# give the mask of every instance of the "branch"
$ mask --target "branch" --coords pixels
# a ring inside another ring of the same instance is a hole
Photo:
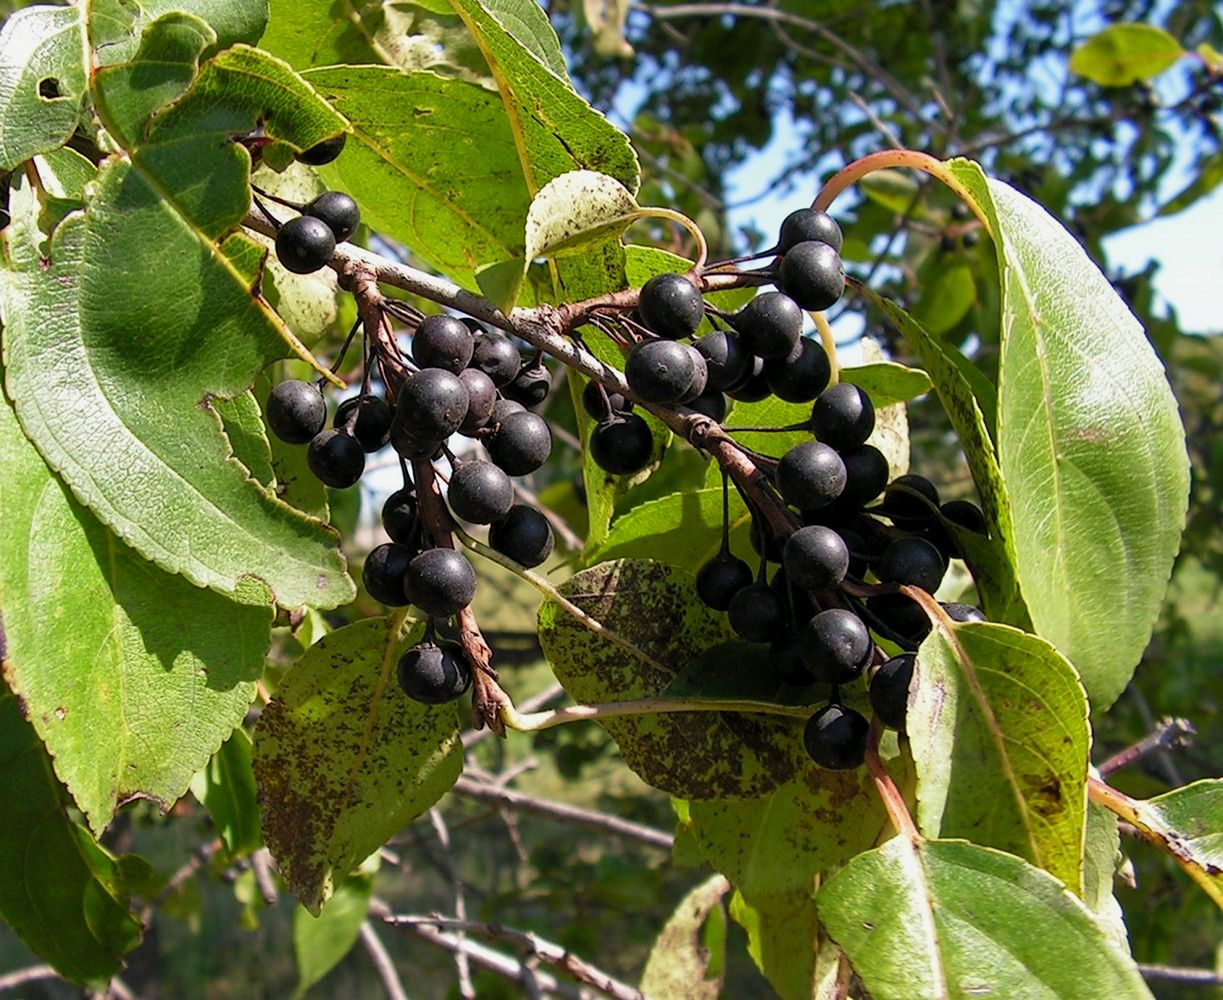
[[[450,791],[468,798],[524,813],[545,817],[597,832],[625,839],[667,851],[673,849],[674,837],[669,833],[609,814],[534,797],[520,792],[477,781],[467,777],[460,777]]]
[[[1210,969],[1187,968],[1156,964],[1146,964],[1138,963],[1138,969],[1143,978],[1149,981],[1160,981],[1209,986],[1223,985],[1223,974]]]
[[[431,916],[403,915],[389,915],[383,918],[385,923],[394,926],[430,926],[442,930],[465,931],[508,943],[527,950],[543,962],[563,970],[579,981],[596,989],[614,1000],[647,1000],[636,988],[622,983],[563,948],[530,931],[523,931],[498,924],[484,923]]]
[[[360,933],[363,943],[382,984],[387,997],[391,1000],[409,1000],[391,958],[371,922],[367,919],[360,925]]]
[[[0,976],[0,992],[11,990],[28,983],[47,979],[60,978],[55,969],[48,965],[36,965],[14,971]]]
[[[1161,753],[1167,750],[1189,746],[1196,731],[1192,724],[1186,719],[1166,717],[1159,721],[1155,730],[1139,741],[1111,756],[1098,766],[1098,770],[1101,775],[1107,775],[1114,771],[1131,765],[1152,753]]]
[[[453,887],[453,897],[456,916],[461,922],[466,920],[466,901],[461,877],[455,864],[448,829],[439,810],[435,807],[429,810],[429,817],[443,852],[448,875]],[[475,992],[471,978],[470,967],[465,954],[460,951],[455,953],[455,964],[457,973],[459,994],[464,1000],[474,1000]],[[460,931],[458,936],[461,940],[463,935]]]

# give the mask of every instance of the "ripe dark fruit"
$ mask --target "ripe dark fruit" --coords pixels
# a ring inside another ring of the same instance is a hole
[[[835,587],[844,579],[849,565],[849,549],[839,534],[831,528],[818,525],[811,525],[800,528],[789,536],[784,545],[782,563],[789,580],[804,590],[823,590]]]
[[[747,563],[728,552],[720,552],[702,566],[698,571],[696,578],[697,595],[706,606],[719,611],[727,611],[735,594],[753,583],[753,574]]]
[[[789,296],[780,292],[765,292],[758,295],[731,318],[747,352],[762,358],[786,358],[794,351],[801,333],[803,322],[803,314],[797,303]]]
[[[581,401],[584,411],[593,419],[600,421],[604,420],[613,413],[626,413],[632,409],[633,403],[620,393],[602,389],[599,383],[592,380],[586,383],[581,395]]]
[[[553,551],[554,539],[552,529],[544,515],[533,507],[519,504],[513,506],[505,517],[492,525],[489,534],[489,543],[492,548],[528,569],[543,563]]]
[[[780,638],[774,639],[770,646],[769,660],[775,672],[781,680],[792,685],[801,687],[811,684],[814,680],[808,671],[802,658],[801,649],[804,642],[801,632],[795,633],[791,632]]]
[[[425,368],[407,377],[400,389],[396,404],[396,421],[415,438],[442,441],[456,431],[466,416],[470,402],[466,386],[455,374],[436,368]]]
[[[707,383],[707,366],[703,357],[695,349],[688,345],[683,345],[685,350],[689,352],[693,362],[693,376],[684,392],[679,399],[679,403],[687,405],[702,395],[705,391]]]
[[[867,393],[857,386],[847,383],[839,383],[822,392],[813,404],[810,428],[817,439],[840,451],[851,449],[865,443],[875,426],[875,414],[874,407]]]
[[[968,622],[983,622],[988,620],[982,610],[972,605],[960,602],[949,602],[941,605],[949,617],[954,621],[963,623]]]
[[[952,500],[942,504],[940,508],[941,516],[952,523],[981,535],[987,535],[987,526],[983,512],[977,505],[967,500]]]
[[[504,387],[502,391],[505,396],[518,402],[528,409],[538,405],[546,399],[551,388],[551,377],[546,368],[541,364],[522,367],[513,380]]]
[[[728,405],[726,397],[722,392],[708,390],[685,404],[696,412],[700,413],[719,423],[723,421],[726,415]]]
[[[398,662],[397,675],[400,686],[407,696],[424,704],[436,705],[454,701],[465,693],[471,684],[471,671],[460,648],[456,644],[425,641],[406,651]]]
[[[467,412],[457,431],[467,436],[472,436],[491,419],[497,398],[497,391],[490,378],[481,370],[474,368],[466,368],[457,375],[468,391],[469,401]]]
[[[807,208],[797,210],[789,214],[782,222],[776,252],[783,254],[801,242],[815,241],[827,244],[839,252],[842,245],[842,235],[839,225],[824,211]]]
[[[365,454],[360,445],[352,435],[332,429],[322,431],[311,440],[307,450],[307,463],[311,471],[324,485],[337,489],[348,488],[358,482],[364,470]]]
[[[732,598],[728,608],[730,625],[737,635],[749,642],[771,642],[786,624],[786,614],[780,598],[767,583],[754,583],[738,591]]]
[[[526,411],[508,415],[485,444],[493,462],[511,476],[527,475],[542,467],[551,454],[552,444],[551,433],[545,420],[536,414]]]
[[[641,288],[638,311],[643,323],[658,336],[673,340],[692,335],[698,328],[704,316],[704,302],[698,289],[680,274],[669,273],[655,276],[647,281]]]
[[[804,730],[804,745],[810,758],[822,768],[839,771],[856,769],[864,763],[869,724],[865,717],[852,708],[830,703],[811,717]]]
[[[906,595],[897,593],[880,595],[867,599],[866,609],[891,633],[887,638],[894,638],[902,648],[915,649],[930,631],[930,622],[922,607]]]
[[[849,506],[860,507],[878,497],[886,487],[890,472],[887,460],[881,451],[873,445],[864,444],[840,453],[846,470],[846,484],[839,501]]]
[[[706,390],[725,391],[748,376],[751,357],[737,335],[719,330],[695,340],[692,347],[706,360],[707,375]]]
[[[827,386],[832,372],[827,354],[819,342],[810,338],[800,337],[794,348],[787,357],[766,360],[764,368],[766,380],[773,394],[786,402],[801,403],[814,401]]]
[[[384,503],[381,514],[381,518],[384,529],[392,541],[405,545],[413,545],[414,536],[419,526],[419,510],[414,491],[406,489],[400,489],[391,494]]]
[[[892,541],[883,552],[875,567],[876,574],[882,582],[913,585],[931,593],[937,590],[945,572],[947,565],[941,552],[930,542],[918,536],[907,536]]]
[[[750,356],[750,373],[739,382],[725,390],[726,394],[732,399],[742,402],[757,402],[767,398],[772,393],[764,368],[764,360],[755,356]]]
[[[629,475],[642,470],[648,465],[653,455],[654,445],[652,432],[644,419],[635,413],[623,413],[599,423],[592,432],[589,443],[591,457],[600,468],[614,475]]]
[[[843,265],[837,250],[823,242],[810,240],[798,243],[785,253],[779,271],[778,283],[781,289],[803,309],[822,312],[832,306],[844,293],[845,279]]]
[[[379,396],[367,395],[348,399],[341,403],[337,410],[333,424],[337,429],[346,427],[355,410],[356,414],[352,432],[364,451],[368,453],[375,452],[386,446],[389,440],[390,430],[394,414],[389,404]]]
[[[832,447],[819,441],[806,441],[794,446],[784,454],[778,464],[775,476],[779,491],[786,502],[806,511],[817,510],[835,500],[846,487],[846,470],[842,459]]]
[[[513,485],[504,471],[489,461],[466,461],[458,466],[451,477],[447,494],[450,506],[458,517],[473,524],[489,524],[505,516],[513,506],[514,494]]]
[[[505,386],[515,378],[521,367],[521,354],[510,338],[500,333],[484,331],[477,335],[470,364],[486,373],[498,388]]]
[[[305,444],[321,431],[325,423],[327,406],[320,389],[314,384],[299,380],[287,380],[277,384],[270,392],[266,408],[266,420],[273,434],[283,442],[291,444]]]
[[[275,246],[278,260],[288,271],[299,274],[308,274],[319,270],[329,262],[334,254],[336,242],[333,232],[325,222],[311,216],[300,216],[284,223],[276,233]]]
[[[638,344],[628,354],[625,366],[625,377],[631,389],[646,402],[673,403],[679,400],[691,387],[696,377],[696,362],[701,356],[686,345],[666,340],[658,340]]]
[[[525,408],[521,403],[497,396],[495,399],[490,417],[488,421],[488,426],[495,429],[505,422],[512,414],[524,412]]]
[[[377,546],[367,556],[362,572],[362,579],[368,593],[376,600],[385,605],[395,607],[406,605],[408,601],[405,595],[404,588],[408,566],[413,557],[413,552],[403,545],[392,542]]]
[[[906,653],[890,659],[881,665],[870,680],[869,695],[873,710],[883,724],[893,729],[902,730],[905,724],[908,694],[913,675],[915,660],[915,653]]]
[[[873,643],[868,628],[856,614],[846,609],[835,608],[823,611],[813,617],[805,629],[804,656],[808,669],[816,679],[836,685],[850,682],[861,674],[869,661],[873,648]]]
[[[939,495],[937,489],[930,480],[917,474],[906,474],[895,479],[887,487],[881,507],[881,511],[900,524],[933,520],[935,511],[939,508]]]
[[[307,204],[303,210],[304,215],[320,219],[330,228],[337,243],[344,242],[352,236],[360,224],[360,210],[355,200],[345,193],[336,191],[326,191]]]
[[[320,166],[335,161],[346,145],[346,134],[342,133],[338,135],[325,140],[297,154],[297,159],[301,162],[313,166]]]
[[[411,348],[414,361],[421,368],[439,368],[457,375],[472,361],[476,337],[462,320],[452,316],[439,314],[426,317],[419,325],[412,338]]]
[[[476,582],[475,572],[470,563],[461,553],[447,548],[431,548],[417,555],[409,564],[405,581],[405,594],[409,602],[433,617],[446,618],[452,616],[470,603],[475,594]]]

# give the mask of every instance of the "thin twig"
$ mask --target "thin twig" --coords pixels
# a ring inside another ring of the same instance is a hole
[[[438,808],[430,808],[429,813],[430,820],[443,851],[444,860],[453,889],[454,908],[457,918],[461,921],[466,921],[467,908],[462,880],[454,861],[448,828]],[[465,1000],[474,1000],[475,992],[471,977],[470,966],[466,954],[457,950],[454,955],[460,996]],[[457,935],[462,939],[463,933],[460,928]]]
[[[265,847],[254,852],[251,856],[250,861],[256,884],[265,903],[269,906],[275,906],[278,901],[278,893],[272,873],[272,860],[269,850]]]
[[[1139,963],[1138,968],[1143,978],[1149,981],[1162,981],[1207,986],[1223,985],[1223,974],[1210,969],[1203,969]]]
[[[48,979],[59,978],[59,974],[48,964],[25,967],[0,976],[0,992],[11,990],[28,983]]]
[[[1156,762],[1164,777],[1172,787],[1180,787],[1186,783],[1177,765],[1166,749],[1156,748],[1154,752]],[[1137,687],[1130,685],[1127,691],[1148,730],[1153,730],[1156,725],[1154,715],[1145,698]]]
[[[560,946],[543,938],[531,931],[525,931],[496,924],[421,915],[388,915],[383,921],[393,926],[430,926],[454,932],[465,931],[495,940],[507,942],[529,951],[547,964],[561,969],[579,981],[596,989],[614,1000],[646,1000],[636,988],[623,983]]]
[[[1186,719],[1166,717],[1159,721],[1154,731],[1135,743],[1111,756],[1097,767],[1101,775],[1106,775],[1116,770],[1132,765],[1149,754],[1189,746],[1196,731],[1192,724]]]
[[[670,833],[605,813],[539,798],[492,784],[477,781],[462,775],[451,790],[461,796],[519,812],[540,816],[667,851],[673,849],[674,837]]]
[[[566,694],[564,688],[558,682],[554,682],[546,688],[527,698],[518,706],[520,711],[532,712]],[[465,752],[495,734],[487,728],[468,730],[462,734],[462,744]]]
[[[367,919],[361,923],[360,932],[362,941],[381,982],[387,997],[391,1000],[409,1000],[393,962],[370,920]]]

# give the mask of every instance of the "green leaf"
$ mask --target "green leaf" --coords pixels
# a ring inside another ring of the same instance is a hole
[[[85,831],[70,821],[64,809],[62,790],[53,773],[51,763],[33,728],[24,718],[17,698],[0,682],[0,780],[5,796],[4,819],[0,828],[0,915],[20,939],[65,978],[101,989],[122,967],[122,957],[138,945],[143,927],[114,888],[116,872],[114,860],[90,840]],[[0,596],[7,616],[13,608]]]
[[[1197,174],[1174,196],[1161,206],[1156,215],[1160,217],[1175,215],[1195,204],[1215,191],[1223,180],[1223,152],[1213,154],[1202,164]]]
[[[1151,996],[1130,956],[1107,936],[1086,907],[1051,875],[1005,853],[960,841],[911,842],[901,836],[857,857],[823,886],[816,899],[822,924],[845,953],[870,994],[878,1000],[984,996],[1038,998],[1091,997],[1146,998]]]
[[[1014,569],[1014,529],[1006,483],[1000,471],[987,415],[993,411],[996,396],[993,389],[971,362],[952,346],[933,337],[901,308],[865,289],[863,294],[881,311],[919,357],[959,439],[980,498],[990,536],[987,540],[967,532],[960,536],[964,540],[983,607],[990,619],[1021,627],[1031,625],[1018,590]]]
[[[359,938],[361,926],[367,916],[373,889],[373,877],[366,873],[358,873],[346,878],[336,886],[334,894],[318,915],[312,915],[302,907],[295,909],[293,916],[293,945],[299,980],[295,993],[299,998],[312,986],[324,978],[347,954]]]
[[[192,793],[207,809],[227,854],[232,858],[247,856],[262,846],[255,781],[251,763],[252,751],[251,740],[243,729],[239,728],[221,746],[204,767],[192,777],[190,785]]]
[[[80,10],[73,7],[34,6],[11,13],[0,30],[0,107],[5,108],[0,120],[0,170],[9,170],[33,156],[62,146],[75,129],[86,89],[86,69],[84,63],[84,34]]]
[[[552,600],[545,601],[539,610],[539,639],[558,679],[578,702],[593,703],[660,697],[694,657],[731,636],[725,616],[705,608],[697,599],[693,577],[685,571],[650,561],[629,560],[605,563],[577,574],[558,589],[577,607],[619,635],[629,648],[590,631]],[[693,799],[764,795],[793,774],[805,758],[801,738],[802,720],[754,713],[706,712],[648,714],[599,720],[618,744],[627,764],[648,783],[678,796]]]
[[[1084,902],[1117,945],[1124,949],[1129,949],[1129,940],[1123,912],[1114,892],[1117,873],[1124,859],[1120,846],[1119,822],[1116,816],[1096,803],[1088,801],[1084,857]]]
[[[589,246],[619,237],[640,211],[633,196],[616,178],[590,170],[578,170],[559,175],[542,187],[532,200],[527,217],[525,235],[526,259],[579,252]]]
[[[1072,53],[1069,65],[1071,71],[1105,87],[1120,87],[1151,79],[1163,73],[1185,54],[1176,39],[1166,31],[1154,25],[1131,23],[1117,23],[1109,26],[1091,37]]]
[[[390,68],[367,66],[338,66],[309,71],[304,77],[348,120],[353,131],[342,156],[321,172],[334,186],[346,190],[361,203],[364,219],[371,227],[403,243],[428,264],[466,286],[474,287],[477,267],[521,258],[523,250],[523,226],[531,200],[521,171],[512,132],[498,96],[473,83],[441,77],[428,71],[406,74]],[[521,274],[521,260],[512,268]]]
[[[990,623],[937,624],[919,650],[906,724],[917,770],[917,820],[922,832],[931,837],[961,837],[1015,854],[1052,873],[1079,895],[1083,892],[1083,850],[1086,809],[1085,783],[1090,739],[1085,695],[1069,663],[1046,641],[1004,625]]]
[[[662,929],[651,950],[640,983],[641,993],[658,1000],[717,1000],[723,984],[726,925],[722,899],[730,890],[730,885],[722,875],[714,875],[686,895]]]
[[[8,230],[9,270],[0,274],[7,387],[26,433],[75,493],[116,535],[163,568],[226,594],[250,593],[252,577],[267,585],[280,605],[334,607],[354,595],[333,530],[281,502],[234,461],[211,399],[239,396],[271,359],[284,354],[283,328],[219,250],[160,198],[159,187],[125,159],[110,159],[99,175],[96,195],[85,214],[73,214],[57,228],[48,246],[37,226],[38,200],[22,176],[9,199],[14,221]]]
[[[928,282],[923,283],[921,296],[914,310],[914,318],[932,334],[938,335],[949,331],[963,319],[976,301],[976,289],[972,268],[965,260],[953,259],[941,263]]]
[[[694,572],[718,551],[722,518],[722,489],[718,487],[673,494],[659,499],[642,503],[617,519],[605,542],[593,550],[588,558],[593,563],[625,558],[649,558]],[[729,494],[730,523],[733,527],[747,520],[747,510],[741,498],[733,488]]]
[[[919,191],[918,184],[912,177],[903,171],[891,169],[883,169],[873,171],[864,176],[858,184],[867,198],[881,205],[894,215],[905,216],[914,210]]]
[[[896,403],[909,401],[925,394],[933,387],[930,377],[924,370],[909,367],[894,361],[881,361],[855,367],[841,368],[839,376],[840,381],[856,385],[867,392],[876,408],[881,408]]]
[[[731,898],[731,916],[747,933],[749,954],[758,968],[783,1000],[832,1000],[845,994],[836,989],[841,953],[827,938],[819,925],[816,905],[809,889],[802,892],[758,898],[750,904],[739,891]]]
[[[1125,808],[1118,811],[1122,818],[1136,827],[1150,838],[1158,842],[1207,893],[1219,907],[1223,909],[1223,778],[1201,780],[1145,801],[1124,798]]]
[[[264,426],[262,412],[252,392],[248,391],[229,400],[218,400],[213,403],[222,424],[225,435],[229,442],[233,456],[259,483],[266,487],[273,486],[274,472],[270,444]]]
[[[109,65],[130,59],[140,43],[140,36],[149,23],[167,14],[182,13],[196,17],[208,26],[215,35],[217,48],[226,48],[239,43],[254,44],[264,32],[268,19],[268,0],[141,0],[139,4],[124,0],[92,0],[89,4],[89,37],[100,65]]]
[[[405,824],[437,801],[456,780],[462,768],[459,712],[454,704],[432,707],[408,699],[399,688],[394,673],[400,652],[423,635],[420,624],[403,634],[404,613],[357,622],[327,634],[295,663],[256,725],[253,763],[261,806],[263,835],[288,885],[307,910],[316,915],[338,881]]]
[[[244,717],[268,648],[271,608],[240,605],[155,568],[124,546],[75,501],[23,436],[8,400],[0,400],[0,505],[8,526],[0,538],[0,599],[7,642],[5,674],[55,761],[55,769],[97,834],[107,826],[118,804],[134,797],[152,798],[165,810],[185,792],[192,777]]]
[[[995,237],[1002,293],[1003,337],[999,362],[997,456],[1012,515],[1016,573],[1035,630],[1065,654],[1079,671],[1095,712],[1106,709],[1124,688],[1146,646],[1161,605],[1180,538],[1188,502],[1189,470],[1178,407],[1159,361],[1137,321],[1075,239],[1037,205],[1002,182],[987,179],[973,163],[955,160],[950,168],[976,200]]]

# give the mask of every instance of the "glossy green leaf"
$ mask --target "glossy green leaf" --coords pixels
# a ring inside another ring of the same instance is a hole
[[[68,140],[76,126],[86,88],[86,69],[83,61],[84,35],[80,11],[72,7],[33,6],[10,14],[0,31],[0,140],[0,170],[9,170],[36,154],[57,148]]]
[[[263,845],[259,824],[259,812],[252,763],[252,747],[250,737],[239,727],[221,746],[204,767],[190,781],[191,792],[207,809],[227,854],[235,858],[250,854]]]
[[[0,871],[7,873],[0,880],[0,917],[26,945],[67,979],[100,988],[122,968],[122,957],[138,945],[143,928],[115,888],[115,862],[66,815],[63,791],[53,772],[51,762],[35,731],[24,718],[17,698],[0,681],[0,784],[4,789],[4,818],[0,825]],[[0,596],[7,622],[13,608]]]
[[[554,601],[545,601],[539,611],[539,642],[560,681],[577,701],[591,704],[662,696],[691,660],[731,635],[725,616],[705,608],[696,597],[693,577],[683,570],[650,561],[627,560],[605,563],[577,574],[558,589],[576,606],[620,636],[629,648],[591,632]],[[691,799],[764,795],[793,774],[805,758],[801,742],[802,720],[756,714],[704,711],[609,718],[600,721],[618,744],[627,764],[647,782],[672,794]]]
[[[816,896],[821,922],[845,953],[871,995],[879,1000],[918,1000],[922,998],[1024,997],[1057,999],[1068,997],[1146,998],[1151,997],[1131,957],[1108,937],[1087,908],[1054,877],[1008,854],[960,841],[910,842],[901,836],[858,857],[828,881]]]
[[[923,370],[909,367],[894,361],[879,361],[840,369],[839,380],[858,386],[867,392],[877,409],[896,403],[909,401],[927,393],[932,387],[930,376]]]
[[[938,335],[949,331],[963,319],[976,300],[976,289],[972,269],[968,263],[961,259],[952,259],[942,263],[935,271],[928,282],[923,284],[921,297],[914,311],[914,318],[932,334]]]
[[[295,994],[302,997],[311,986],[324,978],[348,953],[359,938],[361,926],[367,916],[373,889],[373,880],[370,874],[362,872],[347,877],[336,886],[334,894],[318,915],[312,915],[303,907],[296,908],[293,915],[293,945],[299,980]]]
[[[592,552],[589,559],[592,563],[624,558],[649,558],[694,572],[717,552],[720,545],[723,505],[723,490],[718,487],[671,494],[659,499],[642,503],[617,519],[606,541]],[[746,506],[733,487],[728,495],[731,526],[747,521]]]
[[[726,923],[722,900],[730,890],[730,885],[722,875],[715,875],[688,893],[665,924],[651,950],[640,983],[642,993],[658,1000],[717,1000],[723,985]]]
[[[152,798],[165,810],[184,793],[191,779],[245,715],[267,650],[272,615],[270,607],[237,604],[158,569],[122,544],[67,492],[22,434],[8,400],[0,402],[0,509],[4,509],[8,528],[0,538],[0,598],[7,640],[6,677],[24,703],[34,728],[54,758],[56,771],[97,834],[107,826],[118,804],[134,797]]]
[[[991,623],[939,624],[919,649],[906,725],[917,770],[917,820],[922,832],[931,837],[961,837],[1015,854],[1052,873],[1079,895],[1083,890],[1083,857],[1086,816],[1086,775],[1090,738],[1085,695],[1071,666],[1047,641],[1007,626]]]
[[[231,399],[214,401],[214,406],[235,459],[264,487],[274,486],[274,473],[271,450],[260,407],[252,392],[248,391]]]
[[[454,704],[430,707],[406,698],[394,676],[399,653],[423,634],[419,624],[405,630],[403,614],[358,621],[326,635],[300,658],[286,675],[271,703],[264,710],[255,731],[254,763],[265,840],[290,888],[309,912],[316,915],[339,881],[407,822],[430,807],[456,780],[462,768],[459,708]]]
[[[48,247],[37,225],[38,199],[22,177],[12,192],[8,271],[0,273],[7,387],[26,433],[75,493],[112,531],[158,565],[224,593],[250,592],[251,579],[264,582],[281,605],[331,607],[348,601],[354,592],[332,530],[280,502],[235,462],[210,399],[239,396],[271,358],[284,355],[283,328],[223,254],[161,198],[159,186],[123,158],[108,161],[97,180],[97,194],[84,215],[74,214],[57,228]]]
[[[1077,48],[1071,56],[1069,67],[1071,71],[1103,86],[1120,87],[1151,79],[1163,73],[1185,54],[1176,39],[1165,30],[1153,25],[1133,23],[1116,23],[1098,32]]]
[[[1146,646],[1164,595],[1185,520],[1189,483],[1183,426],[1160,362],[1135,318],[1076,240],[1039,206],[1000,181],[988,180],[973,163],[955,160],[950,168],[972,194],[995,236],[1002,293],[1003,335],[999,365],[997,457],[1011,509],[1016,573],[1035,630],[1068,657],[1080,674],[1095,711],[1106,709],[1124,688]]]

